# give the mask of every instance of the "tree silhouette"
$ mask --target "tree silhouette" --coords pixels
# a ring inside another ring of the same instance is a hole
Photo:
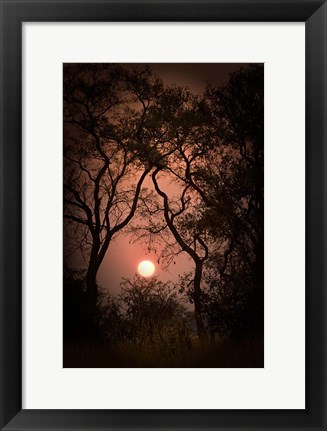
[[[246,330],[263,332],[263,281],[264,259],[264,183],[263,169],[264,119],[263,103],[264,99],[263,65],[251,65],[232,74],[230,81],[225,87],[217,90],[209,88],[206,95],[213,119],[216,144],[208,162],[195,172],[196,186],[206,205],[205,219],[211,235],[217,243],[224,244],[223,252],[218,251],[211,253],[210,259],[211,275],[207,278],[210,286],[209,303],[209,311],[215,323],[238,332]],[[225,311],[228,309],[232,310],[228,317]]]
[[[172,149],[164,164],[157,165],[152,174],[154,188],[162,201],[162,205],[157,203],[150,208],[146,204],[146,209],[152,216],[156,214],[164,216],[163,223],[158,223],[158,219],[148,225],[146,231],[150,236],[160,234],[160,239],[164,239],[167,229],[175,240],[173,244],[166,242],[167,246],[162,255],[168,259],[182,252],[186,253],[191,259],[194,264],[194,273],[188,285],[189,297],[194,304],[195,316],[198,334],[202,338],[206,333],[203,318],[202,290],[201,286],[204,264],[209,257],[208,240],[204,226],[199,222],[201,211],[201,197],[192,183],[192,173],[194,166],[201,164],[207,150],[207,140],[209,131],[208,124],[208,113],[202,99],[192,95],[184,90],[180,89],[180,96],[178,109],[171,124],[174,134],[171,144]],[[169,195],[160,184],[160,175],[166,182],[174,184],[175,193]]]
[[[112,240],[130,221],[135,213],[143,182],[152,167],[149,161],[148,153],[150,134],[144,134],[144,127],[150,107],[156,103],[156,98],[162,91],[162,83],[146,68],[129,72],[114,65],[87,65],[65,64],[64,69],[64,212],[67,244],[74,244],[87,255],[86,292],[92,307],[96,305],[98,293],[96,278],[98,270]],[[145,156],[141,156],[142,150]]]
[[[165,166],[158,166],[152,174],[155,190],[162,200],[162,205],[145,206],[151,216],[164,214],[164,223],[158,223],[159,216],[149,223],[147,231],[150,237],[158,235],[162,241],[168,228],[175,242],[171,243],[166,239],[167,246],[163,253],[163,257],[173,257],[180,252],[186,252],[194,263],[194,274],[184,279],[183,287],[194,305],[198,333],[201,337],[205,332],[203,318],[206,313],[212,326],[223,328],[221,310],[231,298],[238,314],[246,302],[243,319],[251,320],[251,309],[259,329],[263,323],[263,70],[261,65],[251,65],[234,73],[227,85],[219,89],[208,88],[203,98],[185,97],[178,114],[174,119],[174,151],[165,162]],[[167,182],[174,183],[179,192],[173,196],[160,185],[160,176]],[[241,323],[234,313],[230,320],[235,327]]]

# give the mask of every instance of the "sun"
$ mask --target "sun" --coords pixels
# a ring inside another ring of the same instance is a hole
[[[140,263],[138,266],[138,271],[141,276],[145,277],[149,277],[153,275],[155,271],[155,266],[152,262],[148,260],[145,260],[141,262]]]

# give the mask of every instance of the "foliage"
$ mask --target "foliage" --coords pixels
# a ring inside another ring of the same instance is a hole
[[[132,280],[124,279],[122,283],[122,291],[116,301],[110,301],[102,306],[102,327],[105,332],[105,336],[111,340],[120,341],[140,347],[151,346],[152,349],[156,349],[162,351],[170,350],[175,351],[187,348],[190,344],[190,340],[191,332],[186,311],[177,300],[177,296],[170,284],[163,283],[154,278],[147,280],[137,276]]]

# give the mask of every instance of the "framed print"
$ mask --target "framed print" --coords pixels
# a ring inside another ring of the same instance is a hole
[[[318,1],[153,2],[29,1],[15,2],[1,1],[2,38],[1,53],[1,151],[1,428],[5,430],[32,429],[262,429],[326,430],[325,162],[326,126],[326,2]]]

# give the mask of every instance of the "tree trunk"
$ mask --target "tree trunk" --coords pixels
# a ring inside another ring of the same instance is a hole
[[[204,338],[206,334],[203,320],[202,309],[201,287],[202,269],[203,265],[201,261],[196,262],[194,282],[194,290],[193,295],[195,315],[195,319],[197,327],[197,331],[199,338]]]
[[[90,261],[86,277],[86,297],[91,310],[95,310],[97,304],[98,296],[98,289],[96,279],[97,274],[99,267],[99,265],[95,262]]]

